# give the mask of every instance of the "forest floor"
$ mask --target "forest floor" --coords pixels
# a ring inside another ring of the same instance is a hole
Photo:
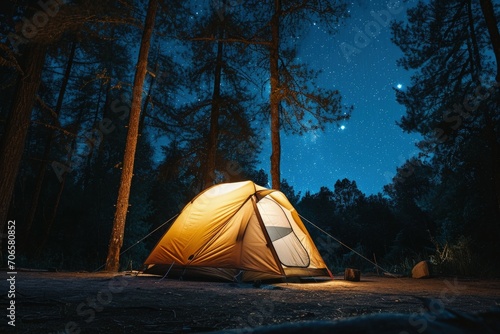
[[[130,274],[18,271],[15,277],[15,299],[7,297],[10,287],[7,272],[0,272],[3,277],[0,282],[1,305],[10,305],[10,300],[15,300],[15,327],[8,325],[9,318],[2,315],[0,332],[37,333],[185,333],[212,331],[233,328],[245,328],[271,324],[318,320],[332,320],[376,313],[400,313],[411,314],[424,312],[421,298],[436,298],[435,307],[472,313],[488,311],[500,305],[500,280],[459,279],[455,277],[422,279],[380,277],[375,275],[362,275],[360,282],[349,282],[340,277],[328,281],[309,283],[286,283],[254,285],[232,283],[183,281],[152,276],[138,276]],[[3,313],[10,312],[2,306]]]

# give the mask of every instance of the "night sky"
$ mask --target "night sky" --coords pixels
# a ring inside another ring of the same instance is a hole
[[[298,46],[300,59],[314,68],[324,71],[317,84],[322,87],[340,89],[344,104],[354,106],[351,119],[339,126],[330,125],[325,132],[308,133],[303,136],[292,136],[282,135],[282,149],[281,176],[298,191],[304,193],[308,190],[314,193],[322,186],[326,186],[332,190],[336,180],[346,178],[356,181],[359,189],[368,195],[381,192],[384,185],[390,183],[398,167],[418,152],[415,143],[420,139],[418,135],[404,133],[396,124],[406,110],[395,101],[395,89],[404,89],[410,80],[411,73],[397,67],[396,62],[402,55],[401,51],[390,41],[391,35],[389,27],[378,24],[380,31],[376,31],[375,19],[369,12],[386,10],[390,1],[378,0],[373,1],[360,0],[351,2],[350,11],[351,17],[340,27],[340,31],[335,36],[327,35],[319,24],[314,25]],[[270,171],[270,139],[268,130],[261,156],[262,168],[266,171]],[[364,31],[367,25],[376,36],[363,44],[355,43],[357,29]],[[391,19],[404,20],[407,8],[414,6],[416,1],[410,1],[406,4],[400,4],[400,13],[391,14]],[[345,55],[341,47],[343,42],[359,49],[358,53]]]

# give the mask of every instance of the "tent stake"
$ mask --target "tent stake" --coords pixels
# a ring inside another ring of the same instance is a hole
[[[160,282],[165,278],[166,278],[172,268],[175,263],[175,261],[174,261],[169,268],[163,277],[158,281],[156,283]]]

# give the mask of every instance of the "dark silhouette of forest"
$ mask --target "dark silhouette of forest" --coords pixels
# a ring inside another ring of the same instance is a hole
[[[395,90],[395,98],[407,111],[398,124],[404,132],[420,134],[419,155],[401,165],[392,181],[377,195],[368,195],[359,190],[355,180],[343,179],[314,192],[298,193],[280,174],[280,132],[299,135],[346,120],[355,109],[343,107],[340,91],[326,89],[315,84],[318,73],[298,60],[294,37],[306,31],[311,22],[321,22],[332,35],[348,22],[348,4],[335,0],[208,1],[118,0],[10,0],[0,3],[0,226],[5,232],[7,220],[16,220],[16,244],[17,266],[74,270],[95,270],[107,262],[113,228],[118,235],[117,220],[124,222],[123,243],[117,242],[115,250],[127,251],[120,256],[120,268],[138,268],[169,224],[162,224],[178,213],[191,198],[214,183],[248,180],[283,191],[301,215],[352,248],[344,247],[305,222],[327,264],[334,270],[352,267],[375,271],[374,265],[356,255],[356,251],[389,271],[407,273],[417,261],[428,260],[435,264],[437,272],[446,274],[498,276],[500,219],[500,5],[488,0],[467,0],[419,2],[408,9],[408,20],[391,22],[392,41],[404,52],[397,65],[414,73],[407,90]],[[272,146],[271,171],[259,169],[259,154],[264,146]],[[120,201],[119,188],[124,184],[125,168],[131,181]],[[260,133],[271,130],[272,143],[264,142]],[[132,144],[135,151],[124,160],[124,150]],[[2,254],[7,254],[7,245],[3,237]]]

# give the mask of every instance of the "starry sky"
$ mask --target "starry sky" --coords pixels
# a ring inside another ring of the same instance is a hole
[[[327,35],[319,23],[314,24],[306,35],[298,42],[299,56],[303,62],[316,69],[321,69],[322,73],[317,83],[322,87],[340,90],[344,105],[352,105],[354,109],[350,120],[338,125],[329,126],[325,132],[311,132],[302,136],[282,135],[281,177],[303,194],[308,190],[313,193],[318,192],[321,186],[326,186],[333,191],[336,180],[346,178],[356,181],[359,189],[367,195],[374,194],[382,191],[384,185],[390,183],[398,167],[418,152],[415,144],[419,139],[418,135],[404,133],[395,123],[404,115],[405,109],[395,101],[395,89],[404,89],[410,81],[411,73],[397,67],[396,62],[403,54],[390,40],[391,36],[389,25],[386,25],[382,14],[378,22],[371,12],[381,13],[385,11],[391,19],[404,20],[406,16],[406,9],[414,5],[417,1],[410,1],[404,4],[388,0],[358,0],[351,2],[350,16],[336,35]],[[261,154],[262,168],[266,171],[270,170],[270,146],[264,142],[264,149]],[[362,34],[369,38],[363,40]],[[269,133],[266,141],[270,142]]]

